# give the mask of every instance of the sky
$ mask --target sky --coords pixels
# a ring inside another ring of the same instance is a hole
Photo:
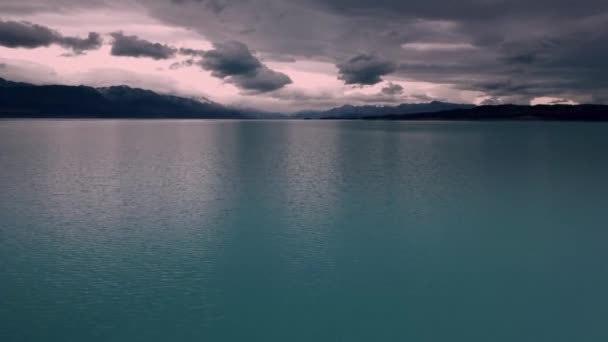
[[[62,84],[99,86],[124,85],[184,96],[206,98],[223,104],[272,111],[295,111],[307,109],[322,109],[348,104],[389,105],[438,101],[481,104],[608,103],[608,0],[424,0],[18,0],[0,0],[0,78],[39,84]]]

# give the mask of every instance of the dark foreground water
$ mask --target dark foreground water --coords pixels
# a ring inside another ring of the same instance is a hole
[[[0,341],[331,341],[608,342],[608,125],[577,123],[498,123],[151,121],[0,121]]]

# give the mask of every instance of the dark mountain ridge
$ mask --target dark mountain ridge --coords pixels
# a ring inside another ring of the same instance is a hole
[[[425,113],[442,111],[454,109],[466,109],[473,108],[475,105],[467,104],[456,104],[437,101],[426,103],[406,103],[395,106],[378,106],[370,105],[360,106],[346,105],[322,111],[302,111],[295,114],[291,117],[299,119],[357,119],[375,116],[387,116],[395,114]]]
[[[205,99],[201,100],[187,98],[170,95],[162,95],[149,90],[120,86],[96,88],[86,86],[38,85],[8,81],[0,78],[0,117],[9,118],[19,117],[24,118],[201,118],[242,119],[250,117],[240,110],[229,108]]]
[[[538,105],[534,106],[516,105],[476,106],[468,104],[457,104],[434,101],[429,103],[405,104],[394,106],[357,106],[347,105],[323,111],[305,111],[289,115],[252,110],[231,108],[202,98],[197,99],[161,94],[148,90],[123,86],[97,88],[86,86],[40,85],[9,81],[0,78],[0,118],[128,118],[225,119],[355,119],[378,120],[549,120],[576,121],[608,121],[608,105]]]
[[[584,105],[537,105],[533,106],[527,105],[493,105],[479,106],[467,109],[457,109],[428,113],[400,114],[381,116],[369,116],[362,118],[369,120],[467,120],[471,121],[494,120],[535,120],[558,121],[608,121],[608,105],[582,104]]]

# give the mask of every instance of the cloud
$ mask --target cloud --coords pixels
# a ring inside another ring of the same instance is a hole
[[[539,61],[539,57],[537,54],[530,52],[523,52],[516,55],[514,55],[505,57],[504,60],[507,64],[519,64],[528,65],[536,63]]]
[[[47,27],[24,21],[0,21],[0,45],[10,48],[31,48],[47,47],[54,44],[72,50],[75,54],[80,54],[88,50],[95,50],[100,48],[103,42],[101,36],[95,32],[90,32],[87,38],[64,36],[60,33]]]
[[[28,0],[20,0],[18,1],[4,1],[0,2],[0,12],[4,15],[16,14],[19,15],[29,15],[39,13],[64,13],[70,10],[81,9],[98,9],[102,8],[108,4],[109,0]]]
[[[358,106],[371,105],[379,105],[394,106],[403,103],[416,103],[436,101],[445,101],[445,99],[433,97],[425,94],[416,94],[408,95],[404,94],[398,97],[385,94],[381,92],[374,93],[364,92],[360,90],[351,91],[344,93],[336,90],[324,89],[306,89],[294,87],[292,88],[286,88],[272,93],[268,96],[275,100],[275,105],[280,111],[287,112],[294,112],[304,110],[325,110],[346,105],[354,105]]]
[[[206,70],[212,71],[212,76],[219,78],[224,78],[229,76],[249,74],[262,67],[262,63],[256,58],[245,44],[235,41],[223,43],[214,43],[214,50],[210,50],[205,53],[201,66]]]
[[[183,28],[199,34],[210,42],[241,41],[254,50],[261,64],[296,60],[296,63],[282,65],[296,81],[308,78],[312,87],[314,75],[341,77],[346,84],[378,83],[385,75],[362,77],[363,73],[351,70],[347,59],[362,50],[398,64],[397,70],[389,73],[392,80],[407,81],[415,87],[416,83],[430,84],[470,101],[496,97],[503,101],[526,101],[539,96],[573,99],[585,98],[600,102],[608,101],[608,0],[579,0],[575,6],[568,0],[460,0],[457,6],[446,6],[445,0],[414,1],[410,0],[245,0],[157,0],[135,1],[113,0],[19,0],[0,4],[2,16],[31,17],[52,14],[50,18],[69,18],[66,22],[74,23],[79,20],[76,14],[86,12],[119,11],[127,17],[150,16],[155,24]],[[344,64],[347,73],[338,73],[327,65]],[[203,55],[175,53],[177,55],[190,56],[198,60]],[[424,93],[427,88],[406,90]],[[166,42],[188,41],[177,38]],[[114,30],[129,28],[115,26]]]
[[[212,76],[217,78],[224,79],[229,83],[233,84],[247,93],[263,93],[273,91],[281,88],[288,84],[292,83],[292,80],[285,74],[270,69],[257,58],[245,44],[235,41],[230,41],[223,43],[214,43],[214,49],[205,52],[202,59],[199,64],[205,70],[211,71]]]
[[[401,85],[395,83],[389,82],[386,86],[381,89],[381,92],[384,94],[393,96],[402,94],[404,89]]]
[[[166,45],[158,43],[154,43],[140,38],[134,35],[130,36],[125,35],[121,32],[110,33],[114,40],[112,44],[111,54],[114,56],[120,56],[135,57],[139,58],[144,57],[151,58],[156,60],[173,58],[178,50],[176,48]]]
[[[548,102],[548,104],[553,104],[551,105],[560,104],[572,104],[572,100],[560,98],[556,99],[553,99]]]
[[[178,4],[184,4],[188,3],[203,4],[205,8],[211,11],[216,14],[218,14],[222,12],[228,5],[228,1],[230,0],[171,0],[171,2]]]
[[[484,99],[478,104],[483,105],[501,105],[503,104],[502,100],[498,97],[493,96]]]
[[[171,70],[175,70],[180,69],[186,67],[190,67],[197,64],[199,62],[192,58],[190,58],[185,60],[184,60],[173,63],[169,66],[170,71]]]
[[[64,47],[69,48],[78,53],[81,53],[82,51],[99,49],[103,43],[101,36],[95,32],[90,32],[87,38],[69,37],[62,37],[58,42],[58,44]]]
[[[604,0],[582,0],[575,6],[565,0],[510,1],[478,0],[462,0],[455,6],[445,6],[445,0],[429,0],[424,2],[388,0],[371,1],[363,0],[268,0],[232,1],[218,14],[209,8],[204,1],[177,1],[149,0],[145,5],[153,16],[167,23],[191,28],[214,41],[243,40],[262,55],[289,56],[299,60],[314,60],[350,66],[344,59],[357,51],[369,51],[402,65],[413,66],[397,69],[391,77],[443,85],[455,89],[471,92],[493,91],[479,87],[480,82],[504,79],[527,84],[531,92],[592,94],[596,99],[604,101],[608,92],[607,34],[608,30],[608,2]],[[378,83],[382,76],[358,77],[361,73],[348,71],[339,75],[347,84]],[[509,96],[516,96],[515,89],[511,89]],[[243,29],[253,29],[246,36]]]
[[[344,81],[347,84],[372,85],[382,82],[382,76],[395,72],[397,68],[395,63],[382,59],[376,56],[364,54],[360,54],[350,58],[344,62],[337,64],[339,72],[339,79]]]
[[[277,90],[293,82],[286,74],[272,70],[265,66],[263,66],[250,73],[232,76],[228,78],[228,82],[234,84],[248,94],[253,94],[269,92]]]
[[[292,56],[281,54],[263,54],[261,57],[262,60],[267,61],[271,61],[283,63],[294,63],[298,60]]]
[[[60,34],[46,27],[27,22],[5,21],[0,21],[0,45],[11,48],[33,48],[50,46],[52,44],[56,42]]]
[[[416,1],[382,0],[375,1],[363,0],[313,0],[317,3],[334,12],[341,12],[347,15],[358,15],[362,13],[376,17],[382,17],[386,18],[398,16],[400,17],[435,18],[472,21],[479,18],[486,18],[490,21],[505,17],[518,18],[525,17],[529,15],[539,16],[544,14],[561,18],[578,17],[596,14],[600,11],[608,9],[608,4],[602,0],[581,0],[580,6],[572,6],[571,2],[564,0],[538,0],[531,2],[521,0],[497,1],[461,0],[457,6],[440,6],[445,0],[430,0],[422,2]]]
[[[179,54],[189,56],[203,56],[205,52],[204,50],[188,48],[181,48],[178,50]]]

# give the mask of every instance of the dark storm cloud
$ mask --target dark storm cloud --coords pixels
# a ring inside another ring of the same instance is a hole
[[[214,44],[214,49],[206,52],[200,65],[206,70],[212,71],[213,77],[224,78],[229,76],[249,74],[262,67],[261,63],[252,53],[246,45],[240,42],[232,41],[230,42]]]
[[[468,20],[477,20],[481,18],[491,20],[504,17],[518,18],[543,15],[563,17],[582,16],[594,15],[608,9],[608,4],[602,0],[583,0],[576,2],[568,0],[511,0],[507,1],[495,0],[463,0],[452,3],[447,3],[443,0],[416,1],[412,0],[377,0],[373,1],[365,0],[312,0],[318,4],[329,10],[350,15],[359,15],[364,14],[379,17],[407,17],[437,19],[449,19],[461,21]]]
[[[463,0],[459,1],[431,0],[422,1],[404,0],[157,0],[137,1],[137,7],[124,0],[19,0],[10,4],[0,3],[0,12],[4,15],[37,13],[42,11],[62,13],[75,6],[79,11],[91,5],[109,7],[126,6],[138,11],[143,7],[148,14],[168,25],[183,27],[198,32],[210,41],[242,41],[272,61],[279,61],[284,57],[291,60],[344,64],[346,59],[362,50],[399,64],[390,77],[441,84],[454,90],[480,92],[482,96],[524,100],[537,96],[564,98],[591,96],[595,101],[608,101],[608,0]],[[347,84],[372,84],[382,78],[383,74],[366,73],[344,68],[347,72],[340,74]]]
[[[33,48],[49,46],[57,41],[60,37],[59,33],[46,27],[27,22],[5,21],[0,21],[0,45],[11,48]]]
[[[67,49],[70,49],[76,53],[82,53],[83,51],[99,49],[103,42],[101,36],[95,32],[90,32],[87,38],[64,36],[60,33],[47,27],[23,21],[0,21],[0,45],[11,48],[30,48],[47,47],[54,44],[59,45]]]
[[[383,87],[381,91],[383,94],[390,95],[397,95],[402,94],[404,89],[403,88],[401,85],[397,84],[391,82],[384,87]]]
[[[344,81],[347,84],[372,85],[382,82],[382,76],[392,73],[397,69],[396,64],[390,61],[371,55],[363,54],[359,54],[337,65],[339,72],[339,79]]]
[[[507,64],[533,64],[538,62],[539,61],[539,57],[537,54],[529,52],[528,53],[524,52],[516,55],[510,56],[505,57],[504,60]]]
[[[114,39],[112,46],[111,53],[113,56],[140,57],[144,57],[156,59],[156,60],[173,58],[176,55],[177,49],[173,47],[159,43],[155,43],[145,40],[133,35],[129,36],[125,35],[121,32],[115,32],[110,34]]]
[[[399,68],[392,76],[417,81],[446,84],[456,89],[494,93],[499,92],[503,96],[517,96],[515,92],[524,90],[528,96],[547,95],[580,96],[591,93],[596,99],[605,99],[608,92],[608,67],[605,35],[608,31],[608,0],[582,0],[575,2],[568,0],[465,0],[454,2],[439,0],[416,1],[410,0],[359,0],[229,1],[219,14],[210,9],[205,1],[178,1],[168,4],[163,0],[147,2],[151,14],[168,23],[190,27],[216,41],[239,39],[245,41],[263,55],[288,55],[298,59],[307,58],[339,64],[356,51],[371,51],[399,64]],[[370,84],[379,81],[372,74],[347,71],[341,76],[348,84]],[[496,80],[520,84],[498,90],[479,86]],[[411,43],[417,44],[414,49],[401,47]],[[246,35],[242,34],[243,29],[254,29]]]
[[[261,62],[244,43],[234,41],[222,43],[214,43],[214,49],[207,51],[203,54],[203,58],[200,62],[200,66],[205,70],[211,71],[212,76],[223,79],[248,93],[261,93],[273,91],[279,89],[292,82],[290,78],[284,74],[270,69]]]
[[[272,70],[265,66],[263,66],[250,73],[235,75],[228,78],[228,82],[234,84],[247,93],[253,93],[251,94],[269,92],[277,90],[293,82],[288,76],[280,72]]]

